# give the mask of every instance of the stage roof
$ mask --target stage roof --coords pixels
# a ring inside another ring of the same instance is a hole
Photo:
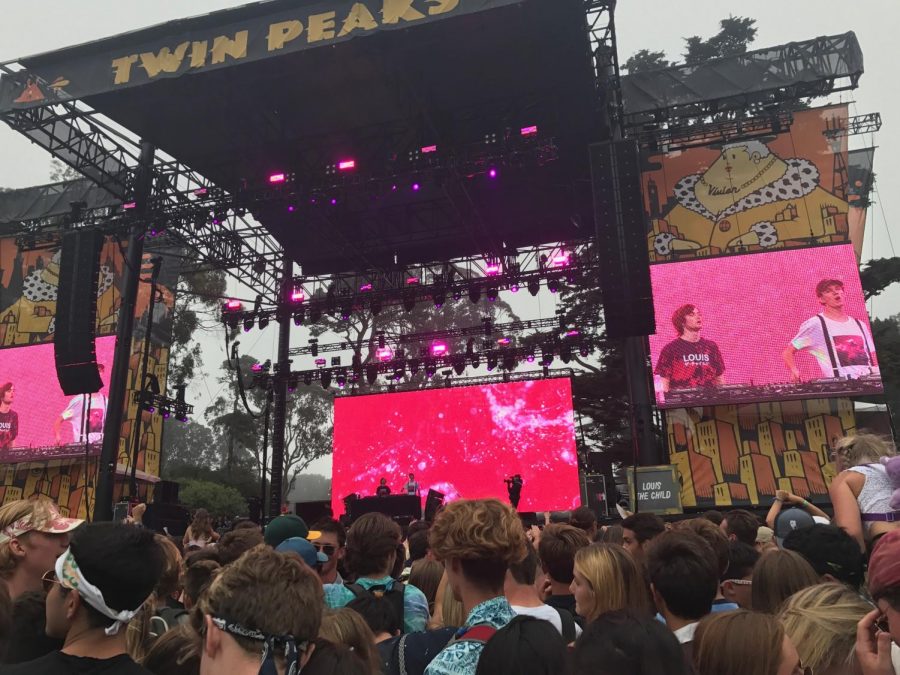
[[[438,152],[470,150],[488,134],[517,135],[522,127],[536,125],[542,138],[554,141],[557,160],[530,163],[517,155],[492,182],[450,164],[427,174],[420,190],[384,196],[366,190],[341,190],[334,206],[303,204],[289,212],[277,203],[251,210],[309,275],[384,266],[394,261],[422,262],[499,249],[501,244],[524,245],[584,236],[592,230],[587,144],[599,140],[595,112],[597,106],[583,0],[327,0],[303,1],[273,0],[173,22],[19,61],[28,71],[0,82],[0,110],[45,105],[53,99],[77,98],[231,192],[263,182],[272,171],[294,172],[300,181],[311,181],[329,165],[348,157],[357,159],[357,177],[383,175],[392,162],[416,149],[436,144]]]

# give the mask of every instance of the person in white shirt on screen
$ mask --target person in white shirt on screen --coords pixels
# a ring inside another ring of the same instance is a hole
[[[795,361],[796,352],[806,350],[817,359],[823,378],[856,378],[878,373],[873,340],[870,332],[862,321],[845,313],[845,292],[843,282],[837,279],[823,279],[816,285],[816,294],[824,310],[802,323],[796,335],[783,353],[783,359],[795,382],[801,381],[801,375]]]
[[[98,443],[102,441],[104,425],[108,402],[106,395],[99,393],[84,395],[77,395],[71,398],[66,408],[56,419],[53,426],[56,444],[62,444],[61,426],[65,420],[71,424],[73,443]],[[100,363],[98,369],[102,376],[104,368]],[[86,399],[88,415],[85,421],[85,403]]]

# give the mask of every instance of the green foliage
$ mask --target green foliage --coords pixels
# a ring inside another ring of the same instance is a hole
[[[877,296],[889,286],[900,281],[900,257],[871,259],[860,272],[864,296],[867,299]]]
[[[900,314],[886,319],[873,319],[871,323],[880,372],[885,388],[884,398],[890,403],[895,410],[900,411]]]
[[[247,502],[238,490],[232,487],[212,482],[199,480],[191,480],[181,483],[179,495],[181,502],[192,511],[199,508],[205,508],[213,517],[230,516],[242,516],[247,514]]]
[[[51,181],[55,183],[74,180],[83,178],[83,175],[70,166],[55,158],[51,160],[51,167],[49,176]]]
[[[173,336],[170,355],[170,382],[191,381],[196,371],[202,366],[201,350],[199,341],[194,339],[195,332],[202,327],[202,320],[205,316],[208,321],[218,322],[221,303],[226,291],[226,274],[220,270],[184,273],[179,277],[173,321]]]
[[[647,49],[641,49],[630,57],[621,68],[629,74],[633,74],[657,69],[670,67],[675,64],[666,59],[666,55],[664,51],[651,51]]]
[[[685,60],[686,65],[697,65],[712,59],[746,53],[749,44],[753,42],[757,33],[756,20],[746,17],[729,17],[720,21],[720,32],[706,40],[697,35],[685,38],[686,45]]]

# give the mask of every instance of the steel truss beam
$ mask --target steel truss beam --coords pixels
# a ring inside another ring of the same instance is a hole
[[[545,368],[540,371],[507,372],[497,375],[490,375],[462,378],[441,374],[443,379],[439,388],[453,388],[467,386],[480,386],[503,383],[529,381],[553,378],[568,378],[577,377],[580,373],[569,368],[553,369]],[[398,387],[395,383],[386,385],[373,385],[366,393],[390,393],[398,391]],[[334,391],[335,396],[340,397],[357,395],[358,391],[354,389],[346,389]],[[406,388],[401,386],[399,390],[403,390]]]

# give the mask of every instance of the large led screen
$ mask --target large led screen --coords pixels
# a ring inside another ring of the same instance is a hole
[[[663,408],[882,393],[881,381],[853,247],[847,244],[654,265],[651,269],[657,332],[650,339],[657,403]]]
[[[446,499],[495,497],[508,501],[505,479],[519,473],[523,480],[519,511],[568,510],[580,504],[571,387],[569,379],[550,379],[472,387],[447,388],[392,394],[339,398],[335,401],[332,500],[335,514],[344,513],[343,496],[355,493],[365,496],[375,495],[381,477],[386,478],[392,494],[402,494],[410,472],[414,473],[423,499],[430,488],[443,493]]]
[[[102,375],[105,385],[101,391],[92,395],[86,407],[83,396],[67,396],[62,392],[56,375],[53,344],[43,344],[17,348],[0,349],[0,462],[19,461],[62,456],[49,448],[87,442],[96,443],[102,439],[102,429],[108,395],[107,385],[115,347],[115,336],[96,339],[96,351],[98,362],[105,367]]]

